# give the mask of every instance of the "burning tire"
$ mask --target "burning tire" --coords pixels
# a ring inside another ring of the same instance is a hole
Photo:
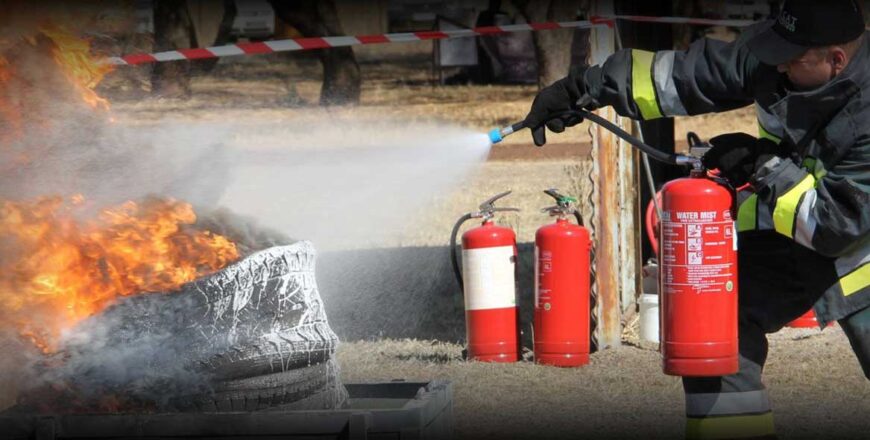
[[[46,388],[74,394],[85,410],[104,410],[105,396],[121,396],[133,406],[167,410],[257,410],[294,403],[307,408],[335,408],[347,400],[333,357],[338,340],[328,323],[314,277],[315,250],[309,242],[299,242],[293,245],[274,247],[254,253],[213,274],[183,286],[179,293],[127,296],[100,314],[83,322],[64,338],[62,349],[43,364],[40,376],[40,392],[30,394],[44,402]],[[25,397],[25,402],[38,407],[38,403]]]

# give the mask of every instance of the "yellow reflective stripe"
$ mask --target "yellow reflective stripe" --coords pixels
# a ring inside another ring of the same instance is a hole
[[[768,139],[776,143],[780,143],[782,139],[778,137],[767,131],[761,123],[759,120],[758,123],[759,137]]]
[[[775,435],[775,431],[772,412],[756,415],[727,416],[700,418],[689,418],[687,421],[685,437],[689,439],[725,439],[762,437]]]
[[[633,49],[631,50],[632,60],[632,96],[644,120],[659,118],[663,116],[656,99],[656,94],[652,74],[652,65],[655,54],[654,52]]]
[[[752,194],[738,206],[737,221],[737,230],[740,232],[756,229],[757,217],[757,208],[758,198],[757,194]]]
[[[863,289],[864,288],[870,286],[870,264],[865,264],[865,265],[841,278],[840,281],[840,286],[844,296],[848,296]]]
[[[801,196],[807,191],[814,188],[815,180],[813,176],[808,174],[807,176],[791,189],[777,199],[772,217],[773,217],[774,227],[777,232],[786,236],[792,239],[796,213]]]

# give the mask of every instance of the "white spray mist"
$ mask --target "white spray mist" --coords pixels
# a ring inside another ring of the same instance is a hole
[[[339,125],[324,123],[313,126],[260,127],[252,136],[240,130],[230,146],[233,153],[232,180],[219,203],[240,214],[256,217],[262,224],[296,238],[311,240],[321,250],[367,247],[375,247],[394,236],[436,196],[450,191],[487,157],[490,145],[487,136],[449,126],[345,123]]]

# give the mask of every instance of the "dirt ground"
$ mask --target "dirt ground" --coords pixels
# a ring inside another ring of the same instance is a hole
[[[678,438],[683,436],[683,399],[680,379],[661,374],[660,357],[653,344],[640,343],[628,335],[623,346],[593,354],[589,366],[575,369],[562,369],[537,365],[527,361],[514,364],[492,364],[462,361],[460,344],[425,340],[389,340],[344,342],[338,353],[343,377],[347,382],[386,381],[399,378],[410,380],[448,379],[454,383],[455,434],[459,438]],[[837,327],[821,332],[817,330],[787,329],[770,336],[770,354],[765,375],[775,413],[777,432],[782,439],[865,438],[867,415],[870,410],[870,390],[841,330]]]
[[[416,380],[447,379],[454,383],[454,411],[456,435],[461,438],[674,438],[683,436],[683,400],[679,378],[663,376],[655,347],[637,341],[635,322],[625,330],[624,346],[592,354],[591,365],[573,370],[543,367],[527,361],[514,364],[486,364],[461,360],[462,314],[455,306],[452,282],[444,251],[453,221],[491,195],[511,188],[510,205],[524,209],[523,216],[507,216],[505,222],[517,229],[519,241],[528,246],[537,227],[550,220],[537,210],[549,203],[540,191],[546,188],[583,189],[567,169],[588,166],[588,125],[551,137],[551,144],[543,149],[531,148],[528,134],[515,135],[493,149],[489,161],[458,191],[445,197],[413,234],[384,246],[420,249],[433,254],[439,263],[431,267],[437,277],[404,279],[397,292],[410,295],[433,292],[428,304],[451,302],[449,318],[430,310],[427,317],[415,317],[404,305],[391,312],[389,303],[379,304],[381,316],[361,317],[358,307],[322,277],[318,275],[331,322],[345,339],[338,354],[345,382],[373,382],[396,379]],[[425,60],[402,64],[375,62],[362,64],[364,84],[360,106],[322,109],[316,105],[320,81],[320,66],[310,59],[265,56],[240,58],[219,65],[213,72],[195,76],[193,98],[187,101],[148,99],[139,89],[124,82],[124,70],[104,87],[119,123],[144,125],[169,115],[177,120],[254,122],[263,121],[367,120],[390,118],[408,121],[440,121],[484,131],[522,119],[536,91],[532,86],[432,86],[432,74]],[[839,327],[824,331],[787,329],[771,336],[771,353],[766,373],[781,438],[849,437],[870,427],[870,389]],[[676,120],[677,137],[691,129],[705,138],[726,131],[755,131],[755,119],[751,108],[724,114]],[[399,320],[429,323],[397,330],[387,324]],[[354,333],[349,325],[363,325],[373,323]],[[383,301],[403,302],[402,298],[390,297]]]

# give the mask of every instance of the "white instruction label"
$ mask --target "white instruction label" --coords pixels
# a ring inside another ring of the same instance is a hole
[[[508,246],[494,247],[464,250],[462,259],[465,303],[466,310],[477,310],[516,307],[515,269],[514,246]]]

